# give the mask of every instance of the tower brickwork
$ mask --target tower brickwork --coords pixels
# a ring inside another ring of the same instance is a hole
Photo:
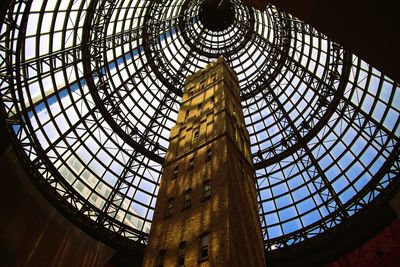
[[[238,83],[236,75],[221,56],[216,62],[211,63],[204,69],[187,78],[176,125],[171,129],[169,146],[158,195],[149,242],[145,253],[144,267],[165,266],[265,266],[263,242],[258,213],[254,175],[250,150],[248,133],[245,127],[240,100]]]

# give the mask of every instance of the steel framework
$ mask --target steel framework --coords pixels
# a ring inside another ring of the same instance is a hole
[[[0,83],[1,117],[8,127],[14,146],[30,172],[34,182],[66,216],[97,237],[114,245],[143,250],[148,237],[170,130],[175,121],[186,77],[222,54],[238,75],[243,108],[256,170],[259,206],[266,251],[287,247],[324,234],[336,225],[348,223],[361,211],[380,201],[397,187],[399,178],[400,90],[398,84],[309,25],[271,5],[263,12],[244,6],[237,0],[231,1],[235,12],[234,23],[220,31],[207,30],[198,16],[202,0],[121,1],[117,0],[69,1],[27,1],[12,1],[1,26],[0,45]]]

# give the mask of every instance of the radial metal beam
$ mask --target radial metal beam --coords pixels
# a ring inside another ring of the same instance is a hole
[[[333,188],[331,183],[320,166],[318,162],[309,148],[307,144],[302,142],[301,147],[305,152],[307,156],[310,160],[312,164],[315,168],[324,185],[327,189],[329,193],[331,198],[333,199],[337,206],[340,211],[339,216],[344,218],[349,216],[347,211],[343,205],[336,192]],[[278,97],[272,89],[268,93],[272,95],[273,102],[275,102],[279,112],[283,113],[283,118],[287,123],[291,129],[291,133],[295,138],[300,140],[302,137],[299,131],[290,117],[290,116],[286,111],[284,107]],[[328,203],[325,204],[328,205]]]
[[[97,75],[92,68],[92,60],[96,65],[96,60],[101,60],[102,55],[100,51],[103,47],[98,47],[97,44],[90,40],[92,34],[97,34],[94,30],[102,32],[101,25],[94,25],[95,21],[95,15],[104,17],[97,20],[100,23],[105,23],[111,17],[106,14],[103,14],[102,11],[95,10],[98,2],[97,0],[91,2],[84,24],[82,38],[83,48],[82,50],[83,58],[88,59],[83,62],[85,77],[88,86],[96,103],[104,118],[117,134],[127,143],[137,151],[154,161],[163,164],[164,158],[147,149],[144,145],[137,142],[127,133],[123,129],[115,120],[105,106],[104,103],[99,94],[102,90],[102,86],[107,85],[107,81],[99,80],[96,84],[93,77],[95,75],[101,78],[102,72],[99,68]],[[107,5],[113,5],[110,1]],[[112,11],[109,8],[107,12]]]
[[[344,91],[346,87],[350,73],[351,65],[351,54],[345,52],[343,56],[342,68],[342,72],[340,76],[339,84],[336,91],[331,88],[332,86],[325,81],[318,77],[312,72],[307,68],[289,56],[285,60],[287,61],[286,64],[292,65],[300,69],[304,73],[316,80],[328,90],[332,94],[333,98],[327,107],[324,114],[322,114],[317,124],[312,127],[304,136],[291,146],[284,151],[270,158],[259,161],[254,164],[255,169],[263,168],[268,166],[290,155],[295,151],[306,145],[325,125],[328,120],[332,115],[336,109],[338,104],[342,97]],[[271,46],[275,44],[270,43]],[[253,157],[257,157],[254,154]],[[315,92],[318,94],[320,92]]]

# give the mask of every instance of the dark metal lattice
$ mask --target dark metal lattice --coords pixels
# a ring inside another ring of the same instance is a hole
[[[167,150],[169,131],[176,119],[185,78],[222,54],[238,75],[246,124],[249,132],[257,179],[258,197],[266,250],[282,248],[318,236],[337,225],[351,221],[351,217],[380,199],[398,183],[399,170],[400,96],[399,85],[307,24],[271,6],[263,12],[244,6],[237,0],[232,1],[234,21],[214,30],[202,23],[199,13],[203,7],[204,0],[150,1],[119,1],[115,0],[59,1],[13,1],[1,26],[0,45],[0,80],[1,114],[13,137],[13,142],[26,166],[32,171],[34,181],[63,212],[82,227],[105,240],[117,245],[143,247],[146,243],[155,205],[163,158]]]

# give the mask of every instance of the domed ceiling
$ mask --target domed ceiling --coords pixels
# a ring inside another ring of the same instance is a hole
[[[59,210],[84,229],[112,244],[128,246],[145,246],[150,229],[170,130],[176,119],[186,77],[222,55],[238,75],[245,121],[250,135],[262,227],[266,250],[281,249],[325,233],[336,226],[350,222],[352,217],[383,197],[399,180],[400,89],[398,84],[312,27],[271,5],[264,11],[259,11],[233,0],[218,8],[209,0],[133,1],[105,0],[39,1],[17,1],[12,4],[1,27],[0,46],[0,90],[2,119],[8,126],[15,148],[32,175],[32,180]]]

